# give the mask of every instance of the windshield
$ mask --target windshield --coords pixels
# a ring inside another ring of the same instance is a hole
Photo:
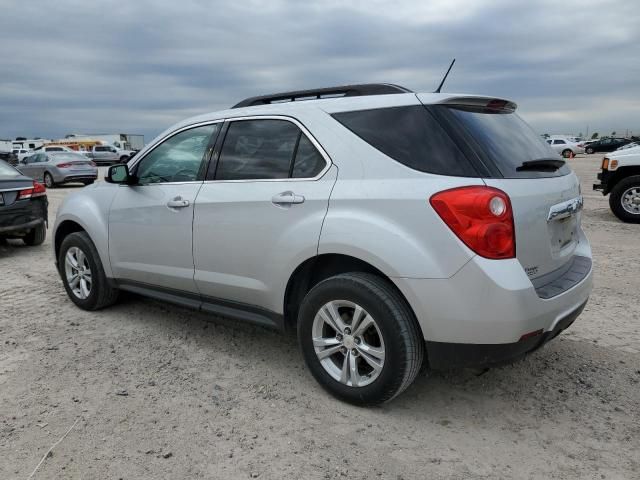
[[[21,176],[20,172],[19,172],[5,162],[1,160],[0,161],[0,178],[5,178],[9,177],[12,178],[16,177]]]
[[[560,156],[536,133],[517,114],[498,111],[472,109],[464,107],[448,107],[443,107],[453,118],[453,126],[460,126],[470,135],[477,145],[475,150],[483,159],[491,161],[505,178],[523,178],[557,176],[568,174],[571,170],[566,165],[554,171],[518,170],[524,163],[539,160],[561,160]]]

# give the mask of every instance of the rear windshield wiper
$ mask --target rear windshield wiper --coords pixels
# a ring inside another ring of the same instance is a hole
[[[542,159],[532,160],[523,162],[520,166],[516,168],[516,171],[555,171],[559,169],[564,166],[566,162],[562,160],[556,159],[546,159]]]

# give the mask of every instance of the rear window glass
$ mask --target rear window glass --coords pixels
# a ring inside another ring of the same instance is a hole
[[[344,112],[333,114],[335,119],[362,139],[383,153],[406,166],[416,170],[429,173],[453,176],[477,176],[476,171],[465,156],[433,116],[422,106],[404,106],[360,111]]]
[[[515,113],[506,113],[488,110],[479,111],[460,107],[433,106],[449,113],[454,117],[453,123],[455,127],[460,126],[466,130],[478,145],[479,154],[486,157],[493,162],[505,178],[522,178],[560,176],[570,172],[570,168],[566,165],[555,171],[534,171],[530,170],[522,171],[516,170],[525,162],[544,159],[563,160],[526,122]]]
[[[20,173],[15,169],[2,160],[0,160],[0,177],[15,177],[20,176]]]

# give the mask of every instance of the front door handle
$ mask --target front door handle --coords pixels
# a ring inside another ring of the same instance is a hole
[[[170,208],[183,208],[188,207],[190,203],[188,200],[182,199],[182,197],[178,196],[167,202],[167,206]]]
[[[291,191],[287,191],[278,194],[272,197],[272,202],[276,205],[281,206],[295,204],[302,204],[305,200],[304,196],[295,194]]]

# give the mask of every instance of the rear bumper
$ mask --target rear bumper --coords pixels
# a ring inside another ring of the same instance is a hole
[[[602,191],[603,195],[607,195],[610,191],[610,182],[614,172],[611,172],[607,170],[603,170],[597,174],[597,179],[601,182],[593,184],[593,190]]]
[[[444,365],[453,359],[460,358],[459,364],[469,365],[474,364],[483,365],[517,357],[537,347],[567,326],[567,317],[574,321],[586,304],[592,289],[591,249],[583,234],[574,254],[584,258],[582,262],[564,272],[558,283],[555,279],[536,288],[517,259],[501,260],[490,260],[475,256],[450,279],[422,279],[396,278],[392,279],[408,301],[418,319],[426,344],[431,365]],[[539,335],[520,341],[524,335],[540,331]]]
[[[581,313],[585,306],[586,302],[558,321],[552,330],[537,334],[513,343],[503,344],[469,344],[434,342],[426,341],[430,367],[436,370],[442,370],[471,367],[494,367],[515,361],[536,350],[554,338],[571,325]]]
[[[16,202],[12,205],[0,208],[0,234],[8,234],[25,232],[47,221],[47,216],[48,202],[46,197],[38,197],[40,198]]]

